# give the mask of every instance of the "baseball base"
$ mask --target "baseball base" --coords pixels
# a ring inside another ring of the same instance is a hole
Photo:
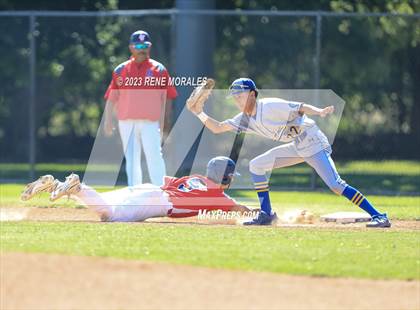
[[[328,222],[334,222],[343,224],[352,223],[365,222],[369,222],[371,219],[370,215],[360,212],[334,212],[336,213],[332,213],[324,215],[320,217],[321,221]]]

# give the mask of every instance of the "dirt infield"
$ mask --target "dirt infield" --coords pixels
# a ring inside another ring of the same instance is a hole
[[[39,254],[1,253],[0,309],[310,309],[418,309],[420,305],[420,281],[379,281],[355,279],[323,278],[279,275],[267,273],[245,272],[183,266],[175,266],[168,264],[120,260],[116,259]]]
[[[85,257],[41,254],[1,253],[0,258],[0,309],[310,309],[420,309],[420,281],[383,281],[337,278],[326,278],[282,275],[266,273],[235,271],[147,262],[121,260],[109,258]],[[0,208],[0,221],[78,221],[99,223],[99,217],[93,212],[83,208],[50,208],[32,207],[30,208]],[[190,218],[182,219],[157,218],[148,220],[148,225],[173,225],[177,223],[181,225],[234,225],[237,221],[213,221]],[[280,229],[312,229],[316,228],[335,229],[366,230],[364,223],[356,224],[339,224],[315,222],[314,224],[302,225],[280,224]],[[394,221],[391,230],[420,230],[420,221]]]
[[[28,208],[0,208],[0,221],[19,221],[23,220],[36,221],[73,221],[96,222],[100,222],[99,216],[92,211],[85,208],[58,208],[30,207]],[[201,220],[195,217],[178,219],[166,218],[155,218],[147,220],[148,223],[159,223],[163,224],[172,223],[198,225],[236,225],[239,223],[235,220]],[[328,223],[317,221],[312,224],[294,224],[280,223],[276,226],[283,228],[290,228],[309,229],[313,228],[338,229],[350,229],[357,230],[366,229],[365,223],[344,224]],[[420,221],[397,221],[392,221],[393,225],[391,230],[420,230]]]

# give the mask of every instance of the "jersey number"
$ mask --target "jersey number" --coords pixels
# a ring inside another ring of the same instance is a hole
[[[295,126],[290,126],[289,129],[289,133],[287,135],[288,138],[293,138],[299,135],[301,132],[300,128],[299,128]]]

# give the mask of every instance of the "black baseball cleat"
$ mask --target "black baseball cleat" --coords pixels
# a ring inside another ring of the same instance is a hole
[[[263,211],[260,211],[257,217],[253,219],[250,221],[244,222],[243,225],[271,225],[277,221],[278,219],[277,215],[275,212],[271,215],[269,215]]]
[[[387,228],[391,227],[391,223],[387,217],[386,213],[382,214],[380,214],[373,216],[371,222],[370,221],[367,225],[366,223],[366,227],[373,228]]]

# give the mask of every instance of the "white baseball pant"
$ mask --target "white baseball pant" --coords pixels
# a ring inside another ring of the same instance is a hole
[[[103,193],[99,193],[89,186],[82,184],[82,188],[80,192],[72,196],[77,200],[99,214],[103,221],[116,222],[126,222],[143,221],[146,219],[156,217],[163,217],[168,215],[168,211],[172,209],[172,203],[170,202],[167,194],[157,186],[150,184],[143,184],[139,186],[132,187],[128,187]]]
[[[129,186],[134,186],[143,183],[143,176],[141,166],[141,154],[142,146],[145,155],[150,178],[152,183],[157,186],[162,185],[163,178],[166,174],[166,170],[161,148],[161,139],[159,122],[157,122],[146,120],[119,120],[119,129],[121,138],[123,145],[126,162],[126,171]]]
[[[341,179],[337,171],[334,163],[331,157],[331,148],[325,135],[318,129],[309,134],[301,141],[295,141],[273,148],[251,160],[249,166],[250,172],[258,175],[262,175],[271,170],[290,166],[305,162],[315,169],[317,173],[329,188],[336,194],[341,195],[347,185],[345,181]]]

